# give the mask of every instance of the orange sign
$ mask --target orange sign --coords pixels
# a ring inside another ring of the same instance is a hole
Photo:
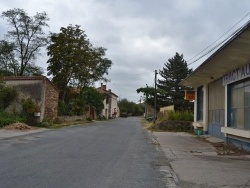
[[[185,92],[185,100],[195,100],[195,91],[187,90]]]

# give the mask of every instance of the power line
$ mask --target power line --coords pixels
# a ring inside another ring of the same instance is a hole
[[[201,54],[206,50],[209,48],[218,41],[230,31],[244,19],[250,14],[250,12],[249,12],[235,24],[231,27],[217,39],[204,49],[196,55],[192,57],[192,58],[187,61],[188,62],[195,58]],[[207,52],[196,59],[190,63],[187,64],[190,65],[194,63],[211,52],[215,49],[220,45],[226,41],[234,35],[239,29],[237,30],[232,34],[221,42]]]
[[[119,78],[126,78],[133,77],[138,75],[149,74],[147,73],[152,73],[155,71],[149,71],[151,72],[147,72],[135,74],[127,76],[116,77],[112,77],[112,79]]]

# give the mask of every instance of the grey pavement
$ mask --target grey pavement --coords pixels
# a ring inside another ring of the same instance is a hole
[[[249,156],[229,157],[231,156],[221,156],[217,155],[216,150],[211,144],[195,139],[195,135],[185,133],[156,132],[152,133],[155,137],[160,146],[164,152],[171,166],[173,172],[176,177],[176,184],[180,187],[188,188],[195,187],[199,188],[202,187],[206,188],[207,187],[239,187],[241,188],[250,187],[250,160]],[[211,142],[219,142],[222,140],[215,139],[210,137]]]

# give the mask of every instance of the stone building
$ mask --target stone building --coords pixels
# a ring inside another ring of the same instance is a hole
[[[9,86],[14,86],[18,92],[18,97],[17,101],[16,101],[9,106],[7,110],[10,111],[21,112],[22,110],[22,101],[27,99],[29,98],[38,106],[39,110],[33,115],[37,117],[37,118],[39,122],[43,122],[44,118],[53,119],[58,116],[57,115],[57,109],[58,105],[59,93],[57,89],[50,81],[47,77],[43,76],[18,76],[14,77],[4,77],[4,83]]]

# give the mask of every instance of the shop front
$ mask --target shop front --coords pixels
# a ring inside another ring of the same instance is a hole
[[[195,91],[194,114],[194,120],[193,124],[195,132],[201,130],[205,134],[209,134],[222,139],[237,146],[250,151],[250,51],[249,53],[250,45],[250,21],[242,27],[222,46],[198,67],[191,75],[181,82],[182,85],[193,87]]]

